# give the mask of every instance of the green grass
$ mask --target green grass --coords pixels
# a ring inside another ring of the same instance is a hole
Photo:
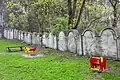
[[[107,60],[107,64],[111,69],[111,71],[110,72],[106,72],[100,73],[92,72],[89,68],[89,58],[85,57],[75,56],[68,52],[62,52],[50,49],[45,49],[41,48],[40,52],[48,54],[48,56],[36,58],[25,58],[22,56],[20,55],[22,54],[21,52],[17,52],[17,54],[12,53],[0,54],[0,80],[120,80],[120,61],[117,61]],[[8,46],[23,45],[25,44],[22,44],[17,41],[11,41],[2,39],[1,41],[0,39],[0,48],[1,48],[0,52],[1,52],[5,51],[6,53],[5,47]]]
[[[5,52],[7,50],[6,47],[15,46],[22,46],[26,44],[22,43],[18,42],[20,41],[14,40],[10,40],[0,39],[0,52]]]

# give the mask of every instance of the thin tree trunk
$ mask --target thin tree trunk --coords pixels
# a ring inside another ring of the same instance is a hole
[[[117,5],[119,2],[119,0],[114,0],[116,1],[109,0],[113,8],[113,15],[114,17],[112,27],[117,27]]]
[[[68,0],[68,14],[69,16],[68,25],[72,24],[72,20],[71,22],[72,16],[71,18],[72,14],[72,4],[71,0]]]
[[[68,0],[68,13],[69,17],[68,24],[69,26],[73,26],[73,21],[75,14],[76,6],[77,0],[73,0],[73,4],[72,6],[72,1],[70,0]]]
[[[83,0],[79,13],[77,21],[74,27],[73,28],[73,29],[77,29],[78,23],[79,25],[80,20],[83,10],[83,9],[85,5],[86,0]]]
[[[75,16],[76,6],[77,0],[74,0],[73,3],[72,15],[72,20],[71,20],[73,24],[73,20]]]
[[[111,26],[116,27],[117,27],[117,9],[115,7],[114,9],[113,16],[114,14],[113,25]]]

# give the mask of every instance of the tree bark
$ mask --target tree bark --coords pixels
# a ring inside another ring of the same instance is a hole
[[[111,26],[116,27],[117,27],[117,9],[115,7],[114,9],[113,16],[114,14],[113,25]]]
[[[113,15],[114,17],[112,27],[117,27],[117,5],[119,2],[119,0],[114,0],[116,1],[109,0],[111,5],[113,8]]]
[[[75,16],[76,6],[77,0],[74,0],[73,3],[72,15],[72,23]]]
[[[73,29],[77,29],[78,23],[79,25],[80,20],[83,10],[83,9],[85,5],[86,0],[83,0],[79,13],[77,21],[74,27],[73,28]]]
[[[72,14],[72,4],[71,0],[68,0],[68,14],[69,16],[68,25],[72,24],[72,20],[71,22],[72,16],[71,18]]]
[[[72,1],[70,0],[68,0],[68,12],[69,18],[68,23],[69,27],[70,25],[73,26],[73,20],[75,16],[75,13],[77,0],[73,0],[73,4],[72,6]]]

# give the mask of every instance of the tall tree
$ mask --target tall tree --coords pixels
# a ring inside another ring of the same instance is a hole
[[[120,1],[118,0],[109,0],[109,3],[110,1],[112,8],[113,6],[113,15],[114,17],[112,26],[115,27],[117,27],[117,20],[118,22],[117,18],[118,20],[117,16],[118,12],[117,13],[118,9],[118,5]]]

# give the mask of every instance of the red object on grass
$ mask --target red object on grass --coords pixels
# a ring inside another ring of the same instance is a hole
[[[90,67],[92,70],[96,70],[100,72],[102,72],[105,68],[106,70],[106,58],[104,57],[99,57],[91,56],[90,59]]]
[[[36,49],[36,47],[32,48],[31,47],[29,51],[35,51]]]

